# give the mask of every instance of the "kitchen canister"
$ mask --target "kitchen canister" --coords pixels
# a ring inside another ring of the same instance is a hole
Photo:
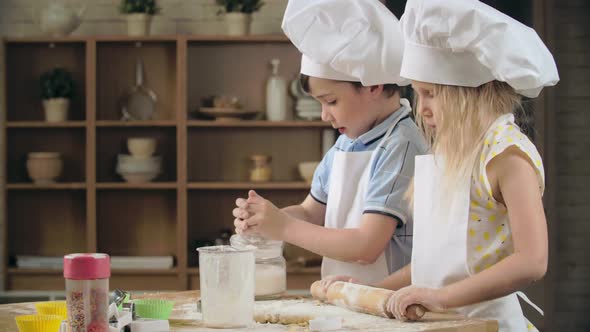
[[[95,253],[82,253],[78,254],[71,254],[64,256],[64,277],[66,281],[66,298],[68,325],[68,332],[105,331],[109,331],[108,320],[109,290],[110,266],[110,258],[107,254]]]

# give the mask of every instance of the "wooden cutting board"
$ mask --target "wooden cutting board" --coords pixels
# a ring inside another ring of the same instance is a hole
[[[457,315],[429,313],[419,322],[405,322],[353,312],[343,308],[321,303],[312,299],[293,296],[286,296],[279,300],[271,301],[256,301],[255,314],[257,321],[263,320],[293,322],[312,319],[318,317],[339,317],[343,319],[343,331],[372,331],[376,332],[393,330],[403,332],[425,331],[432,332],[498,332],[498,322],[475,319],[467,319]],[[161,298],[175,301],[175,306],[170,318],[173,331],[193,332],[208,331],[220,331],[213,329],[205,329],[201,323],[201,315],[197,311],[197,301],[199,297],[199,291],[181,292],[139,295],[133,298]],[[248,331],[309,331],[308,327],[295,324],[288,325],[269,324],[258,324]]]
[[[473,319],[466,319],[455,315],[427,313],[423,320],[419,322],[404,322],[353,312],[342,308],[324,304],[307,298],[289,296],[280,300],[270,301],[260,301],[256,303],[255,315],[260,318],[277,317],[290,321],[301,318],[310,319],[321,316],[336,317],[342,317],[344,328],[339,331],[364,331],[377,332],[386,331],[413,332],[417,331],[438,332],[498,332],[498,322]],[[175,301],[175,306],[170,318],[171,326],[171,331],[192,332],[219,332],[219,329],[209,329],[202,326],[196,303],[199,298],[199,291],[188,291],[184,292],[145,294],[136,296],[132,298],[161,298]],[[18,315],[31,314],[35,312],[34,303],[0,305],[0,332],[12,332],[17,330],[14,317]],[[278,331],[301,332],[310,330],[305,326],[270,324],[257,324],[247,331],[273,332]],[[226,331],[245,331],[243,330],[222,330]]]

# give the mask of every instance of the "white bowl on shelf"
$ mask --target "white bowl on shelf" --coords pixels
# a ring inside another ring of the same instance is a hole
[[[137,157],[121,154],[118,157],[117,169],[117,173],[159,173],[161,170],[162,157],[158,156],[151,157],[145,158],[135,158]]]
[[[119,173],[123,179],[129,183],[145,183],[153,181],[157,176],[158,176],[159,172],[145,173],[128,173],[122,172],[120,173]]]
[[[152,156],[155,152],[156,148],[156,139],[152,138],[139,137],[127,138],[127,146],[129,151],[131,155],[137,158],[148,158]]]
[[[303,162],[299,163],[298,168],[300,176],[304,179],[306,183],[311,184],[316,169],[319,164],[319,161],[306,161],[308,162]]]

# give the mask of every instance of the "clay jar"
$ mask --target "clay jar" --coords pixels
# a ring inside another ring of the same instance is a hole
[[[251,155],[250,158],[252,162],[252,166],[250,170],[250,181],[257,182],[266,182],[271,180],[272,171],[270,165],[271,157],[267,155]]]
[[[63,163],[60,154],[55,152],[32,152],[28,154],[28,159],[26,163],[28,174],[35,184],[46,184],[55,183],[55,181],[61,174],[63,167]]]

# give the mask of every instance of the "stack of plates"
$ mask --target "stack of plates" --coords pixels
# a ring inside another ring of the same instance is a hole
[[[297,117],[307,120],[316,120],[321,118],[321,114],[322,108],[320,103],[314,99],[310,97],[306,97],[302,98],[298,98],[296,101],[296,104],[295,108]]]
[[[121,175],[127,182],[134,183],[143,183],[151,181],[155,179],[161,171],[162,160],[160,156],[152,156],[145,158],[139,158],[131,155],[119,154],[118,156],[117,169],[117,173]]]

